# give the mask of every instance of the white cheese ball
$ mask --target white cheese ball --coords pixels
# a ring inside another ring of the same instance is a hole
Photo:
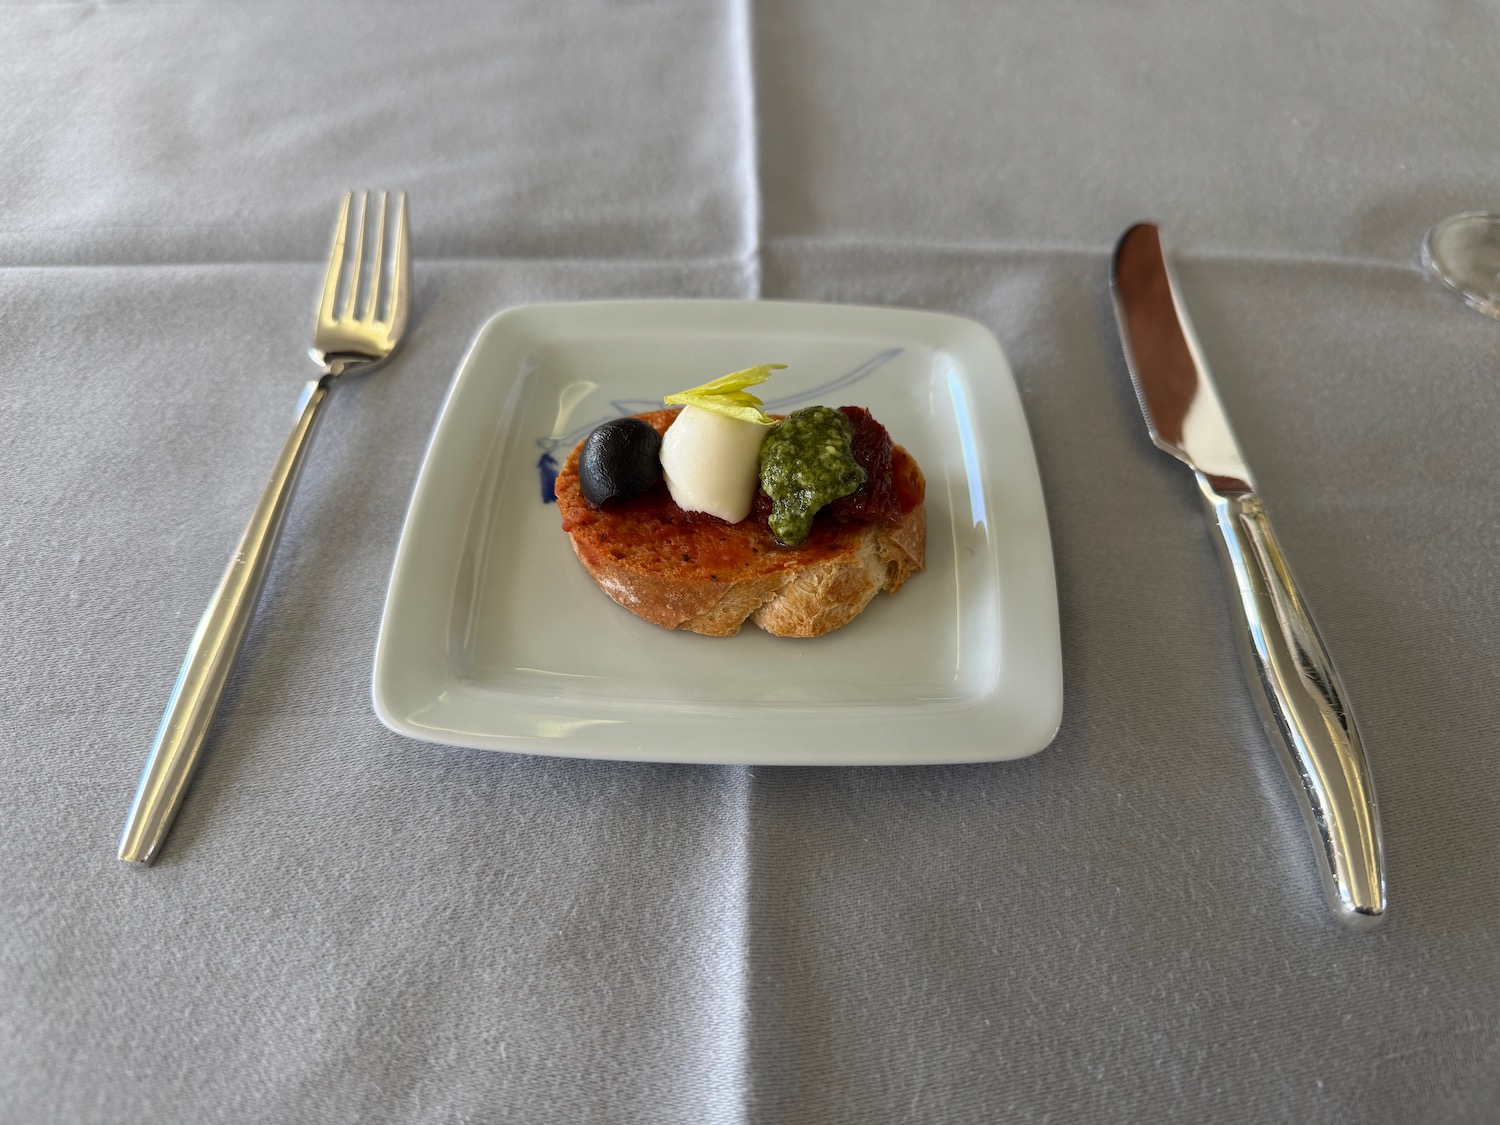
[[[740,420],[687,404],[663,435],[660,452],[663,475],[673,499],[683,510],[704,512],[734,524],[746,518],[751,511],[759,477],[758,463],[760,447],[771,427]]]

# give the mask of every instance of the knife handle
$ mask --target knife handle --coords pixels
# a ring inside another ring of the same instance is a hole
[[[292,493],[334,378],[330,374],[307,386],[299,416],[228,567],[193,636],[143,771],[120,839],[118,855],[122,861],[149,866],[165,840],[195,770],[213,718],[263,586]]]
[[[1387,904],[1380,823],[1369,768],[1352,714],[1345,708],[1343,687],[1298,590],[1259,497],[1252,492],[1223,494],[1204,473],[1198,473],[1199,486],[1217,528],[1221,559],[1235,591],[1241,656],[1261,717],[1294,786],[1319,862],[1326,891],[1339,922],[1362,929],[1382,920]]]

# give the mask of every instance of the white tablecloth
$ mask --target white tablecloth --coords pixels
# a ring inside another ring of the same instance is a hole
[[[1422,230],[1451,211],[1500,207],[1500,155],[1491,110],[1500,63],[1500,5],[1489,2],[1295,5],[811,2],[19,3],[0,5],[0,734],[7,768],[0,813],[0,1121],[711,1122],[1494,1122],[1500,1100],[1499,511],[1500,327],[1433,288],[1416,267]],[[474,332],[497,309],[539,300],[643,296],[776,298],[926,308],[975,317],[997,334],[1017,375],[1041,467],[1059,584],[1067,704],[1057,740],[1035,758],[986,766],[795,770],[596,763],[451,749],[404,740],[379,725],[368,698],[374,637],[406,504],[443,395]],[[1141,217],[1162,222],[1225,401],[1361,722],[1383,811],[1392,907],[1382,929],[1348,934],[1330,920],[1290,786],[1261,732],[1237,664],[1221,579],[1190,477],[1148,443],[1127,385],[1105,287],[1113,238]],[[349,185],[406,188],[414,217],[416,316],[404,350],[383,372],[337,390],[288,522],[271,580],[193,789],[157,866],[127,869],[114,843],[179,660],[291,422],[334,204]]]

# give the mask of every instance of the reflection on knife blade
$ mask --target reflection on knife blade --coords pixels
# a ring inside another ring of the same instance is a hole
[[[1112,284],[1128,368],[1155,444],[1207,475],[1238,484],[1236,491],[1254,491],[1253,481],[1228,422],[1162,253],[1157,227],[1141,223],[1127,231],[1116,248]]]

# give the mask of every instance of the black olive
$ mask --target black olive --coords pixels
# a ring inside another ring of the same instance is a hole
[[[635,496],[652,488],[660,476],[660,436],[652,426],[640,419],[627,417],[606,422],[592,431],[584,441],[578,465],[581,494],[590,507],[597,508],[608,499]]]

